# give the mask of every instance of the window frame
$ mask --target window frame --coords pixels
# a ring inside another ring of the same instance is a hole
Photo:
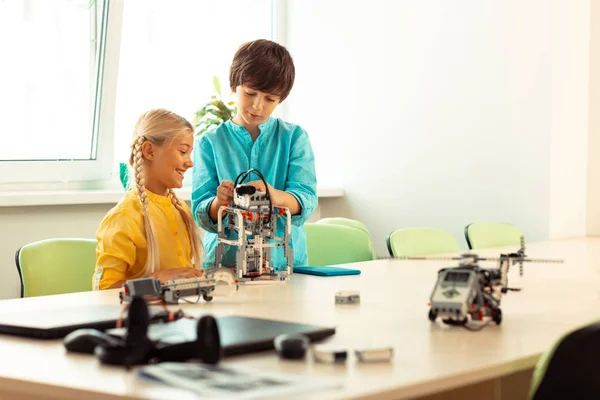
[[[76,160],[0,161],[0,194],[3,192],[49,190],[53,192],[60,190],[112,190],[121,188],[114,149],[115,134],[114,123],[120,53],[124,0],[95,0],[94,5],[99,8],[95,11],[102,13],[101,18],[96,18],[98,35],[100,42],[96,63],[96,79],[94,83],[97,89],[94,100],[93,127],[96,131],[97,139],[92,143],[91,154],[96,154],[94,159]],[[285,46],[286,0],[271,0],[271,39]],[[278,106],[272,116],[281,118],[285,117],[285,103]]]
[[[93,21],[93,29],[96,33],[97,47],[95,61],[95,78],[91,83],[94,87],[95,96],[91,101],[94,107],[92,115],[92,127],[95,137],[90,144],[90,159],[46,160],[22,160],[0,161],[0,183],[3,189],[11,189],[14,184],[42,183],[49,184],[66,184],[70,182],[88,181],[106,181],[110,179],[113,171],[113,128],[112,124],[114,112],[120,43],[120,35],[122,16],[122,0],[96,0],[90,10],[90,17]]]

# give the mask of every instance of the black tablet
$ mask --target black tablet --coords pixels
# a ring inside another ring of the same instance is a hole
[[[274,338],[279,335],[286,334],[304,334],[312,341],[321,340],[335,334],[335,328],[283,321],[237,316],[216,317],[219,328],[221,343],[224,350],[224,356],[232,356],[274,349]],[[151,324],[148,329],[148,337],[153,341],[157,341],[167,345],[194,346],[196,338],[197,319],[188,319],[184,318],[174,322]],[[106,332],[114,336],[121,336],[125,334],[125,329],[111,329]]]

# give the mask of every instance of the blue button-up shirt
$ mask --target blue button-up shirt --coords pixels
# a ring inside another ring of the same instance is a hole
[[[204,238],[205,258],[203,265],[208,268],[214,265],[217,242],[217,224],[210,219],[209,212],[210,206],[216,195],[216,189],[223,180],[235,181],[239,174],[251,168],[259,169],[267,182],[276,189],[292,194],[298,201],[301,207],[301,213],[292,217],[292,234],[291,244],[294,254],[294,265],[307,265],[306,233],[303,226],[318,205],[314,156],[307,133],[300,127],[275,118],[270,118],[266,123],[259,125],[260,134],[254,143],[246,128],[235,124],[230,120],[197,139],[193,154],[192,210],[195,220],[206,232]],[[235,265],[237,246],[226,245],[222,261],[224,266]],[[279,269],[285,267],[285,260],[282,247],[272,249],[272,265]],[[283,238],[286,218],[277,218],[277,229],[276,236]],[[237,240],[237,232],[225,228],[227,239]],[[244,182],[260,179],[257,175],[251,174]]]

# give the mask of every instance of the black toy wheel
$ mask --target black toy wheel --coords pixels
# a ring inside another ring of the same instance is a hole
[[[437,317],[437,313],[436,313],[432,310],[430,309],[428,316],[428,319],[432,322],[434,322],[435,321]]]
[[[499,309],[497,310],[496,310],[493,316],[493,321],[498,325],[500,325],[502,321],[502,313],[500,309]]]
[[[448,319],[443,319],[443,322],[448,325],[455,326],[461,326],[466,324],[468,320],[466,317],[460,320]]]
[[[203,297],[204,300],[208,302],[210,302],[213,298],[213,297],[206,294],[204,294]]]

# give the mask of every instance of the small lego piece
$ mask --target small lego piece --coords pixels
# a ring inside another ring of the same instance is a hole
[[[360,292],[356,290],[347,290],[343,291],[339,291],[335,293],[335,304],[360,304]]]
[[[390,345],[390,347],[370,347],[355,349],[355,355],[358,361],[363,362],[388,362],[392,360],[393,354],[393,349]]]
[[[345,363],[347,359],[347,350],[340,348],[332,347],[328,345],[318,345],[314,346],[312,351],[314,356],[315,360],[322,362],[331,363]]]

